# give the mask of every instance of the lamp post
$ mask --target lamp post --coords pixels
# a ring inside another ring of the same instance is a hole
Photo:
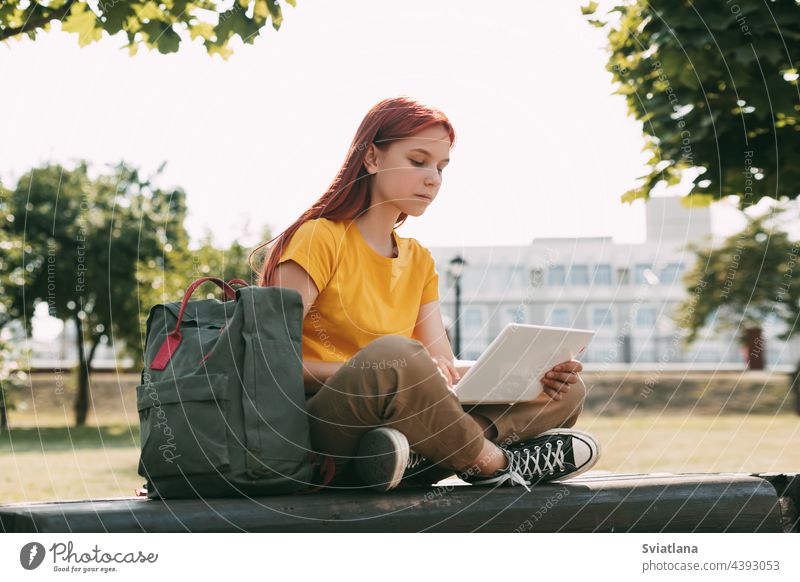
[[[461,359],[461,342],[460,325],[461,293],[460,280],[463,270],[467,263],[460,255],[456,255],[449,263],[448,272],[449,276],[453,278],[455,285],[455,328],[454,349],[456,358]]]

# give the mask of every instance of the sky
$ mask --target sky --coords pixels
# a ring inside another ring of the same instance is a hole
[[[619,242],[638,242],[644,239],[644,203],[624,204],[618,200],[645,172],[641,124],[628,117],[625,99],[613,93],[603,31],[588,25],[574,0],[490,3],[465,0],[378,2],[371,0],[298,0],[296,9],[286,5],[280,32],[269,28],[251,45],[234,45],[235,53],[228,61],[208,56],[199,42],[183,44],[178,54],[164,55],[144,49],[130,58],[119,34],[80,49],[75,36],[55,30],[30,40],[0,44],[0,106],[5,113],[0,144],[0,179],[8,188],[28,168],[48,162],[71,164],[84,158],[99,168],[123,159],[149,173],[166,161],[160,185],[184,187],[190,211],[187,226],[195,241],[208,229],[221,245],[236,239],[254,245],[265,224],[276,234],[288,226],[325,191],[341,164],[360,121],[372,105],[388,96],[409,95],[442,109],[453,122],[458,138],[438,197],[422,217],[411,217],[397,230],[401,236],[416,238],[426,246],[525,245],[536,237],[612,236]],[[736,211],[722,207],[712,210],[712,226],[719,234],[732,233],[742,223]]]

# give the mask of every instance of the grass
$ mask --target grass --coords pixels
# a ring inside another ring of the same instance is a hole
[[[800,447],[795,446],[800,438],[800,417],[792,414],[704,416],[672,413],[631,417],[583,415],[575,428],[590,431],[602,445],[601,458],[594,469],[622,473],[649,473],[662,472],[685,473],[743,472],[748,473],[775,472],[800,472]]]
[[[800,447],[795,446],[800,436],[800,418],[792,414],[758,415],[690,415],[675,412],[667,414],[638,413],[634,416],[583,415],[575,428],[592,432],[602,445],[602,456],[594,470],[617,473],[797,472],[800,468]],[[25,426],[0,433],[0,503],[29,501],[119,497],[131,496],[144,480],[136,474],[139,437],[138,425],[118,423],[77,429],[60,426],[40,428]]]
[[[132,496],[135,489],[145,481],[136,474],[139,446],[139,426],[118,424],[98,427],[68,428],[64,427],[18,428],[0,433],[0,503],[27,501],[76,499]]]

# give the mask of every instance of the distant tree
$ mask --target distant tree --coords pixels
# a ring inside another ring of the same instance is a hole
[[[12,224],[17,218],[11,210],[11,192],[0,183],[0,331],[7,324],[13,320],[22,319],[23,313],[17,309],[21,306],[12,300],[12,290],[22,286],[30,276],[30,271],[25,270],[22,265],[22,255],[23,239],[14,235]]]
[[[748,218],[748,225],[739,233],[729,237],[718,247],[707,250],[691,244],[690,249],[696,253],[696,263],[684,276],[689,296],[679,305],[675,318],[688,330],[685,340],[687,344],[697,340],[699,331],[707,325],[713,325],[720,329],[734,330],[746,352],[746,360],[750,369],[764,369],[766,345],[764,328],[775,328],[778,339],[787,340],[800,332],[800,241],[791,241],[788,234],[781,229],[776,219],[783,213],[779,209],[777,213]]]
[[[639,0],[616,6],[601,16],[594,1],[582,9],[593,25],[607,28],[609,57],[606,69],[611,72],[619,94],[625,95],[631,115],[641,122],[650,154],[649,169],[639,186],[623,195],[624,202],[647,197],[658,183],[677,184],[688,170],[696,174],[688,203],[701,205],[735,194],[742,210],[764,198],[795,199],[800,193],[800,168],[791,152],[800,151],[800,93],[797,88],[800,53],[796,49],[800,34],[800,4],[794,0],[737,0],[731,3],[714,0]]]
[[[23,366],[14,355],[13,350],[4,339],[0,336],[0,429],[5,429],[9,427],[8,412],[14,409],[20,391],[27,377],[27,373]]]
[[[20,318],[29,331],[35,303],[46,302],[50,316],[75,323],[78,332],[76,345],[79,359],[77,374],[78,391],[75,403],[76,425],[84,425],[88,411],[89,379],[96,350],[103,341],[135,348],[142,340],[137,318],[141,308],[137,294],[137,264],[153,262],[162,270],[170,270],[164,256],[165,249],[187,246],[189,240],[182,223],[186,214],[185,193],[181,189],[163,190],[139,175],[139,171],[121,163],[110,172],[92,178],[87,163],[81,162],[73,170],[54,164],[35,169],[22,176],[8,198],[4,210],[4,236],[12,242],[12,249],[20,245],[22,252],[7,265],[10,275],[3,283],[11,305],[10,314]]]
[[[40,32],[49,30],[53,22],[61,21],[61,30],[77,34],[79,45],[84,46],[101,39],[105,33],[112,35],[122,32],[127,38],[130,53],[134,55],[141,44],[162,53],[178,52],[182,40],[201,38],[209,55],[218,54],[225,59],[232,53],[228,43],[234,35],[239,36],[243,43],[251,44],[269,22],[276,31],[280,28],[283,18],[281,3],[277,0],[235,0],[231,1],[207,0],[101,0],[95,3],[75,0],[9,0],[0,3],[0,40],[25,36],[35,39]],[[295,6],[295,0],[284,0],[287,5]]]
[[[8,427],[8,411],[13,410],[25,373],[12,346],[2,336],[4,326],[20,316],[10,294],[16,283],[24,280],[24,270],[12,269],[13,265],[19,264],[22,253],[22,241],[12,236],[7,225],[9,221],[9,205],[10,193],[0,182],[0,430]]]
[[[687,206],[702,206],[734,195],[742,211],[766,198],[785,203],[800,197],[800,167],[794,161],[793,152],[800,150],[800,53],[794,50],[800,37],[800,4],[794,0],[740,0],[725,2],[710,0],[635,0],[614,6],[600,15],[594,0],[582,9],[591,24],[607,31],[609,57],[606,66],[617,88],[616,92],[626,98],[630,115],[641,123],[650,157],[647,171],[638,186],[622,195],[623,202],[647,197],[657,185],[675,185],[685,178],[692,180],[691,192],[683,199]],[[739,329],[751,369],[763,366],[763,326],[781,319],[793,335],[798,304],[794,243],[761,220],[751,220],[743,232],[730,238],[716,251],[697,249],[698,261],[686,278],[689,298],[684,306],[692,342],[705,321]],[[800,362],[793,383],[800,387]]]

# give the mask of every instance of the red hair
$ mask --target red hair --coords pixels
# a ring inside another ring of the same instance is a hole
[[[336,176],[324,194],[291,225],[276,237],[258,246],[250,255],[250,261],[256,252],[265,247],[269,247],[269,253],[261,269],[259,285],[269,286],[283,251],[296,231],[306,222],[313,219],[324,218],[334,221],[348,220],[358,217],[370,207],[371,200],[370,175],[363,164],[369,143],[385,149],[393,141],[410,137],[431,126],[441,123],[448,132],[452,148],[455,141],[455,132],[444,112],[403,96],[383,100],[372,107],[362,121],[353,140],[348,154]],[[400,213],[395,227],[404,223],[408,214]]]

